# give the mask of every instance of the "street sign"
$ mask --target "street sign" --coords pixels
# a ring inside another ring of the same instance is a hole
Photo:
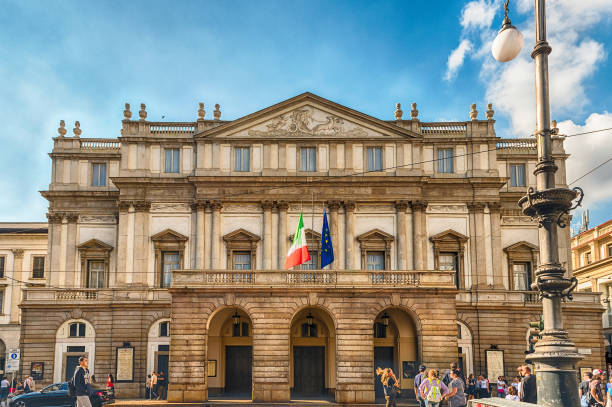
[[[8,353],[8,356],[6,362],[6,372],[15,372],[19,371],[20,359],[20,349],[10,349]]]

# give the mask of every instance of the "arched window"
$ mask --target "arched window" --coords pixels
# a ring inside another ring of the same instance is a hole
[[[151,326],[148,333],[147,354],[147,374],[149,374],[153,371],[164,371],[167,376],[168,372],[169,352],[170,343],[171,327],[170,320],[165,318],[155,321]]]
[[[93,325],[89,322],[83,319],[71,319],[63,323],[59,328],[56,334],[55,359],[53,375],[53,382],[65,381],[71,378],[78,364],[78,359],[83,356],[89,358],[89,366],[90,374],[94,375],[95,359],[95,340],[96,334]]]
[[[69,324],[69,337],[73,338],[76,337],[85,337],[86,335],[86,324],[83,322],[74,322]]]

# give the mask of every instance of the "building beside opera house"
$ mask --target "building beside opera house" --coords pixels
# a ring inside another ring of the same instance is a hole
[[[102,378],[109,372],[117,375],[119,397],[143,397],[146,374],[164,369],[169,375],[169,401],[204,401],[222,395],[244,396],[257,401],[283,401],[302,396],[325,396],[341,403],[371,403],[382,392],[373,372],[377,366],[392,367],[409,395],[418,364],[445,370],[458,359],[466,373],[513,376],[525,357],[529,322],[540,320],[541,304],[530,287],[538,261],[538,226],[520,212],[517,201],[535,181],[536,148],[534,139],[502,139],[496,136],[491,106],[480,116],[473,104],[466,122],[421,122],[415,105],[404,115],[398,104],[394,120],[381,120],[309,93],[303,94],[235,120],[223,121],[217,104],[209,120],[202,103],[193,122],[149,122],[144,104],[134,119],[127,104],[120,137],[104,139],[83,138],[78,124],[69,138],[62,123],[51,154],[51,184],[42,194],[49,202],[45,287],[24,287],[21,315],[22,372],[27,375],[33,363],[44,363],[43,385],[65,379],[81,354],[89,355],[91,372]],[[565,326],[584,357],[577,367],[602,367],[604,358],[599,294],[578,292],[564,307]],[[282,267],[302,211],[312,261],[292,271]],[[318,258],[323,211],[328,213],[335,261],[321,271]],[[557,184],[566,185],[563,137],[553,137]],[[561,262],[571,271],[569,229],[560,229]]]

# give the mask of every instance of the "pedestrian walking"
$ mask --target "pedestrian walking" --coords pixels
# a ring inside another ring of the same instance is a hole
[[[497,396],[500,398],[505,398],[506,392],[506,382],[504,377],[503,376],[499,376],[497,382]]]
[[[520,399],[518,395],[518,391],[516,387],[512,386],[511,385],[508,389],[508,393],[505,398],[505,399],[515,401],[520,401]]]
[[[158,377],[156,372],[154,370],[151,375],[151,399],[157,399],[158,397],[158,388],[157,381]]]
[[[592,378],[589,384],[589,392],[587,395],[587,403],[589,407],[604,407],[606,403],[604,397],[604,391],[605,387],[602,378],[603,372],[598,369],[594,369],[592,373]]]
[[[489,388],[489,382],[484,375],[480,375],[478,378],[477,383],[477,390],[478,398],[486,398],[490,397]]]
[[[160,371],[158,377],[157,376],[158,394],[158,399],[164,400],[166,399],[167,391],[167,379],[166,379],[164,371]]]
[[[447,386],[439,379],[438,375],[438,371],[435,369],[430,369],[427,378],[424,379],[419,389],[421,396],[426,402],[426,407],[439,407],[441,401],[444,397],[449,391]]]
[[[414,388],[415,396],[419,403],[419,407],[425,407],[425,400],[421,397],[420,393],[419,388],[422,382],[425,377],[426,367],[425,365],[420,365],[419,368],[419,373],[415,376],[414,381]]]
[[[76,399],[76,407],[92,407],[90,400],[91,387],[90,376],[88,368],[88,358],[84,356],[79,358],[79,366],[76,368],[72,379],[75,387]]]
[[[397,390],[398,384],[394,374],[391,369],[387,368],[381,375],[381,380],[385,397],[386,402],[385,406],[388,407],[392,406],[397,407],[397,401],[396,403],[397,394]]]
[[[451,381],[449,384],[449,392],[446,397],[448,400],[449,407],[465,407],[467,402],[465,391],[465,384],[459,375],[459,370],[453,370],[450,374]]]
[[[527,364],[522,366],[523,377],[521,381],[522,385],[521,386],[522,392],[520,397],[522,402],[537,404],[537,392],[536,377],[531,374],[531,368]]]
[[[147,375],[147,378],[145,382],[145,399],[151,399],[151,374]]]
[[[450,364],[450,368],[445,374],[442,380],[444,384],[448,386],[452,380],[450,376],[452,371],[457,371],[461,380],[463,380],[463,381],[465,385],[466,380],[464,375],[460,368],[459,367],[457,362],[454,362]]]
[[[588,407],[588,403],[587,398],[590,392],[590,388],[589,385],[593,375],[591,372],[587,372],[583,374],[583,380],[579,385],[579,394],[581,402],[581,407]]]
[[[472,399],[476,397],[477,397],[476,390],[476,379],[473,373],[471,373],[468,377],[466,382],[467,388],[466,392],[468,400]]]
[[[8,406],[7,399],[8,399],[10,384],[6,377],[3,377],[2,381],[0,383],[0,401],[3,407],[4,406]]]

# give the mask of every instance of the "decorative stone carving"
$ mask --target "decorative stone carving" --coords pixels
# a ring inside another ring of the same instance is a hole
[[[131,116],[132,116],[132,112],[130,110],[130,105],[129,103],[125,103],[125,110],[123,111],[124,119],[125,120],[130,120]]]
[[[409,205],[407,201],[397,201],[395,204],[396,210],[400,212],[404,212],[407,210],[408,206]]]
[[[325,117],[325,121],[321,121],[317,120],[313,117],[314,111],[313,107],[306,106],[275,118],[266,124],[267,130],[250,130],[248,134],[254,136],[291,137],[298,136],[351,136],[362,137],[368,135],[363,129],[356,127],[349,130],[345,129],[345,123],[342,118],[329,114]]]
[[[287,211],[289,207],[289,206],[288,202],[284,201],[277,201],[276,204],[279,210],[282,211]]]
[[[559,130],[557,126],[557,121],[552,119],[551,128],[552,126],[551,131],[553,135],[557,135],[559,134]]]
[[[135,211],[140,211],[145,212],[150,210],[151,206],[151,202],[147,201],[134,201],[133,204]]]
[[[502,225],[529,225],[535,223],[536,221],[527,216],[502,216],[501,221],[502,219]]]
[[[486,204],[482,202],[471,202],[466,204],[467,207],[469,212],[471,213],[480,212],[484,211]]]
[[[146,106],[144,103],[141,103],[139,114],[140,119],[141,121],[145,121],[147,117]]]
[[[119,211],[128,211],[131,205],[132,205],[132,201],[119,201],[117,204]]]
[[[63,218],[63,214],[59,213],[47,213],[46,216],[48,218],[48,222],[51,223],[61,223]]]
[[[402,120],[403,111],[401,109],[401,104],[399,103],[396,104],[396,109],[394,113],[395,119],[399,121],[400,120]]]
[[[410,202],[412,209],[416,211],[424,211],[427,209],[428,203],[429,202],[424,201],[416,200]]]
[[[215,121],[219,121],[221,116],[220,106],[219,104],[215,104],[215,109],[213,112],[214,119]]]
[[[222,201],[212,201],[210,204],[211,209],[215,211],[219,211],[221,210],[223,206],[221,202]]]
[[[262,201],[261,204],[262,209],[265,210],[270,210],[274,207],[274,203],[271,201]]]
[[[208,202],[203,200],[197,200],[190,205],[191,209],[195,211],[200,210],[205,210],[208,205]]]
[[[199,102],[198,116],[198,120],[204,120],[206,112],[205,112],[204,108],[204,104],[203,102]]]
[[[65,216],[68,222],[71,223],[75,223],[77,222],[79,217],[78,213],[74,213],[70,212],[71,213],[66,213]]]
[[[65,122],[64,120],[60,120],[60,126],[58,129],[59,137],[62,138],[64,137],[67,132],[67,131],[65,128]]]
[[[16,249],[11,249],[12,252],[15,259],[22,259],[23,257],[24,250],[19,248],[14,248]]]
[[[163,203],[157,202],[150,204],[150,210],[153,212],[186,212],[190,210],[189,204],[180,202],[171,202]]]
[[[501,209],[501,203],[497,201],[493,202],[488,202],[487,204],[489,208],[490,212],[492,212],[499,213]]]
[[[492,105],[490,102],[487,106],[486,116],[487,120],[493,120],[494,112],[493,108],[492,110]]]
[[[338,210],[340,206],[340,203],[341,202],[333,200],[335,201],[329,201],[327,202],[327,206],[330,211],[336,211]]]
[[[347,212],[353,212],[355,209],[356,205],[354,201],[344,201],[343,204],[346,213]]]
[[[464,205],[441,205],[432,204],[427,207],[427,212],[430,213],[465,213],[466,211],[466,206]]]
[[[80,123],[79,121],[75,121],[75,126],[73,129],[73,133],[75,138],[79,138],[82,133],[82,131],[80,128]]]
[[[477,120],[478,116],[478,112],[476,109],[476,104],[471,104],[470,111],[469,115],[472,121],[473,121]]]
[[[81,215],[79,219],[79,223],[115,223],[116,221],[116,217],[112,215]]]
[[[411,110],[410,115],[411,113],[411,119],[416,121],[417,119],[418,121],[418,116],[419,112],[417,108],[417,103],[414,103],[414,101],[411,105]]]

